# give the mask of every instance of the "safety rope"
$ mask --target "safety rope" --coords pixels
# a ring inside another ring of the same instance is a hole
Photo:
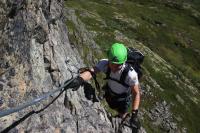
[[[74,79],[73,77],[70,79],[63,85],[57,89],[47,93],[41,96],[26,103],[17,107],[6,110],[0,111],[0,118],[11,114],[19,111],[30,106],[34,105],[43,100],[47,98],[53,94],[59,91],[63,91],[66,89],[62,89],[71,83],[76,77]]]
[[[0,114],[2,117],[13,113],[21,110],[29,106],[31,106],[41,101],[42,100],[43,100],[55,93],[59,91],[61,92],[49,103],[44,107],[41,109],[37,111],[33,110],[25,115],[21,118],[13,123],[2,131],[0,132],[2,133],[6,133],[8,132],[15,127],[25,120],[29,117],[34,114],[38,114],[43,111],[47,108],[54,102],[58,99],[63,92],[66,91],[67,88],[63,88],[69,85],[76,77],[74,79],[72,76],[72,78],[65,82],[63,86],[60,87],[56,90],[50,92],[35,99],[21,106],[8,110],[7,110],[0,112]]]
[[[44,107],[42,109],[38,110],[37,111],[33,110],[25,115],[21,118],[13,123],[2,131],[0,132],[2,133],[6,133],[8,132],[15,127],[28,118],[32,115],[34,114],[38,114],[43,111],[47,108],[54,102],[55,102],[57,98],[59,98],[62,93],[67,89],[66,86],[68,86],[73,80],[77,78],[77,76],[75,77],[73,79],[73,77],[64,83],[64,85],[63,85],[57,89],[49,92],[35,99],[31,100],[28,102],[24,104],[17,107],[6,110],[0,112],[0,118],[11,114],[17,112],[18,112],[30,106],[34,105],[43,100],[49,97],[50,96],[54,95],[53,94],[58,92],[59,91],[61,92],[49,103]],[[99,82],[98,84],[95,73],[90,70],[91,69],[85,68],[83,70],[82,68],[82,72],[79,68],[79,74],[87,70],[88,71],[92,74],[92,76],[95,81],[96,88],[100,89],[98,88],[100,88]]]

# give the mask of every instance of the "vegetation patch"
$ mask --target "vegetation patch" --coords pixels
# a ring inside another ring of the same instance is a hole
[[[192,86],[199,89],[200,87],[200,58],[198,58],[200,55],[200,23],[198,15],[200,7],[200,2],[197,0],[190,1],[184,0],[179,1],[177,0],[172,1],[152,0],[125,0],[122,2],[115,0],[110,2],[102,0],[92,0],[88,1],[68,0],[65,6],[75,9],[78,17],[85,25],[88,31],[95,33],[94,38],[95,42],[100,46],[103,52],[102,57],[106,57],[106,52],[112,43],[116,42],[115,31],[119,31],[130,40],[135,40],[140,42],[149,48],[155,53],[165,60],[172,68],[166,72],[162,63],[160,64],[156,64],[151,60],[151,56],[147,55],[143,64],[145,73],[144,75],[152,78],[158,85],[157,89],[154,83],[149,80],[149,78],[144,78],[142,83],[145,87],[149,86],[153,95],[146,95],[143,97],[141,106],[145,109],[150,109],[157,101],[159,102],[164,100],[171,105],[171,109],[175,120],[178,124],[178,127],[186,127],[189,132],[196,132],[200,131],[198,123],[200,123],[200,112],[199,114],[200,107],[199,103],[200,97],[199,93],[193,93],[184,83],[187,79],[189,83],[192,83]],[[149,117],[145,115],[143,122],[145,128],[149,132],[163,132],[159,128],[158,130],[151,124]],[[69,21],[67,25],[72,29],[76,28]],[[71,37],[73,41],[76,38]],[[87,52],[88,48],[84,50]],[[126,44],[130,46],[131,44]]]

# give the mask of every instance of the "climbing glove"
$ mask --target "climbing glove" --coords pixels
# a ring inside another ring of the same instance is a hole
[[[83,86],[84,81],[82,77],[78,76],[69,84],[69,85],[65,87],[65,89],[72,88],[73,91],[79,90],[78,89],[82,84]]]
[[[140,122],[137,116],[138,112],[138,110],[133,110],[132,113],[130,121],[130,125],[132,129],[132,131],[133,133],[137,133],[141,126]]]

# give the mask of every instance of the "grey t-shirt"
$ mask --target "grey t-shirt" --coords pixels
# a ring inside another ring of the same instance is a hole
[[[108,84],[112,91],[118,94],[121,94],[128,91],[129,88],[128,88],[117,82],[113,80],[108,80]],[[135,85],[138,85],[139,83],[137,74],[134,69],[129,71],[127,76],[125,80],[125,83],[129,85],[131,87]],[[96,68],[101,72],[102,72],[106,73],[108,68],[108,59],[103,59],[101,60],[97,63]],[[120,80],[121,75],[125,67],[125,64],[123,64],[122,68],[118,71],[114,73],[114,72],[111,71],[110,76],[112,78],[117,79],[115,80]]]

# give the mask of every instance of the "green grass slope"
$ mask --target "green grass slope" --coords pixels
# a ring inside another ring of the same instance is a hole
[[[145,75],[142,82],[145,87],[149,86],[153,95],[144,95],[141,107],[148,111],[154,106],[156,102],[160,102],[164,100],[171,105],[171,111],[180,131],[182,127],[186,127],[189,132],[195,133],[200,132],[199,122],[200,124],[200,93],[200,42],[200,2],[196,0],[191,1],[187,0],[174,1],[156,0],[126,0],[122,1],[116,0],[83,0],[68,0],[65,4],[67,8],[75,10],[75,13],[78,18],[84,25],[87,31],[91,33],[94,40],[100,47],[104,51],[114,42],[118,41],[124,43],[128,46],[132,46],[138,48],[145,54],[146,58],[144,64],[144,71]],[[155,128],[148,116],[144,115],[143,125],[148,132],[163,132],[162,128],[155,130]],[[68,20],[67,23],[70,35],[70,39],[73,43],[77,43],[76,37],[72,33],[77,30],[77,26],[72,20]],[[96,58],[103,56],[101,55],[97,55]]]

